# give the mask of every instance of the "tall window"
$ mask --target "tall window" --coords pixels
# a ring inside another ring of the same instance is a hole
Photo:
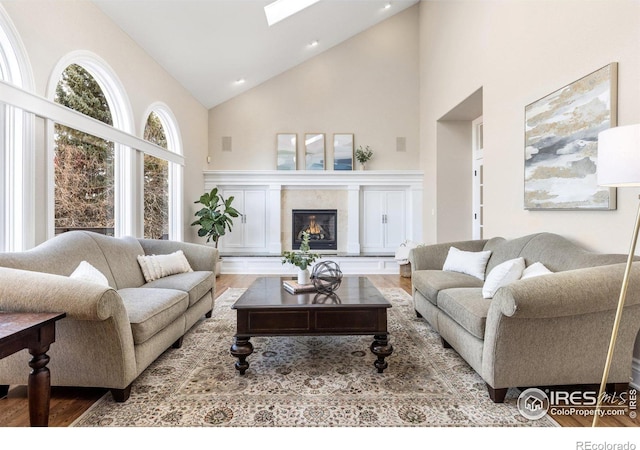
[[[61,125],[55,124],[55,141],[56,145],[54,162],[55,180],[55,222],[56,234],[74,229],[90,229],[110,235],[114,235],[114,144],[103,139]],[[61,78],[56,87],[55,101],[61,104],[109,125],[113,125],[112,116],[104,93],[94,78],[81,65],[71,64],[63,72]]]
[[[169,239],[169,162],[150,155],[144,154],[144,237],[151,239]],[[166,149],[168,148],[165,130],[160,119],[157,114],[151,112],[146,122],[144,133],[144,139]]]

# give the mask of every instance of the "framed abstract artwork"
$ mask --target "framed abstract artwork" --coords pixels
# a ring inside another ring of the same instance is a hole
[[[297,137],[297,135],[292,133],[284,133],[280,134],[277,134],[277,170],[296,170]]]
[[[334,158],[334,170],[353,170],[354,148],[354,134],[334,134],[333,138]]]
[[[305,170],[324,170],[325,166],[325,135],[321,133],[307,133],[305,136]]]
[[[524,207],[528,210],[616,210],[616,188],[600,187],[597,182],[598,148],[598,133],[617,124],[617,63],[612,63],[530,104],[525,107]]]

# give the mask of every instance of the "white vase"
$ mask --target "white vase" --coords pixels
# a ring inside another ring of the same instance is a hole
[[[302,269],[298,269],[297,280],[298,284],[304,285],[312,283],[311,282],[310,277],[310,273],[308,269],[308,268],[303,270]]]

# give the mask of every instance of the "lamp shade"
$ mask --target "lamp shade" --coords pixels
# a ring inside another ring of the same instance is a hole
[[[625,186],[640,186],[640,124],[610,128],[598,134],[598,148],[597,171],[598,184],[602,186],[620,187]]]

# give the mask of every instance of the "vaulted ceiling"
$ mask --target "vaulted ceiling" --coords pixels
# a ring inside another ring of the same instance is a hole
[[[270,27],[267,23],[264,7],[273,0],[91,0],[108,16],[207,108],[211,108],[309,59],[415,4],[420,0],[322,0]]]

